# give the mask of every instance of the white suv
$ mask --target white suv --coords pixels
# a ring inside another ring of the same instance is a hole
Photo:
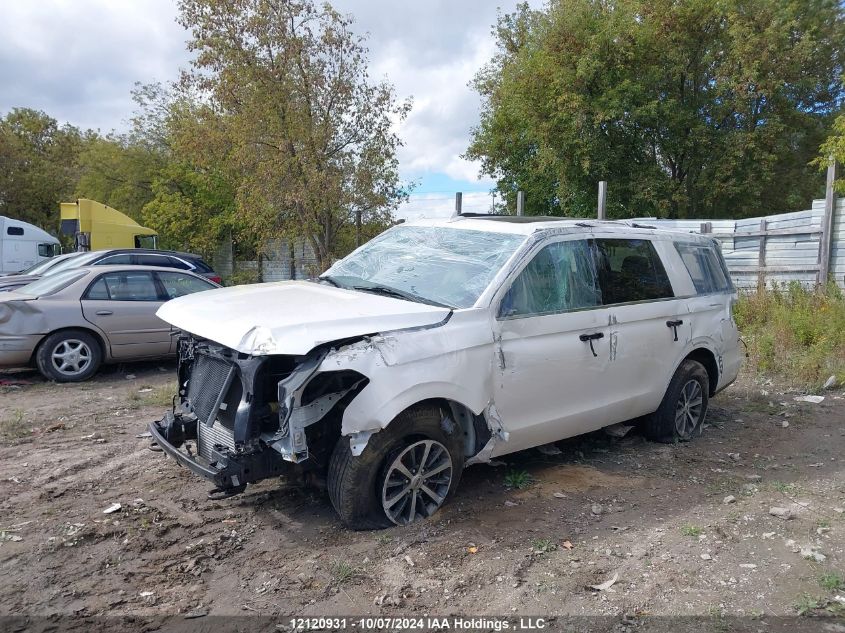
[[[387,231],[335,264],[320,279],[224,288],[169,301],[157,314],[180,329],[179,405],[149,427],[159,445],[182,464],[215,482],[217,497],[239,493],[250,482],[297,470],[326,476],[330,499],[345,524],[357,530],[409,523],[432,515],[455,490],[464,466],[638,418],[647,437],[660,441],[685,441],[700,430],[710,397],[735,380],[741,361],[737,328],[731,315],[735,294],[716,241],[704,236],[663,231],[634,224],[506,216],[460,217],[402,224]],[[196,440],[196,455],[178,448],[188,440]]]

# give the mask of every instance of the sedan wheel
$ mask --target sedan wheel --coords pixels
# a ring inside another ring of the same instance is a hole
[[[54,349],[51,356],[53,366],[57,372],[69,378],[77,377],[85,372],[92,360],[92,352],[89,346],[83,341],[76,339],[66,339],[59,343]]]
[[[103,352],[99,341],[89,332],[79,329],[56,332],[48,336],[36,351],[35,358],[38,369],[47,379],[59,382],[80,382],[88,379],[96,373],[102,361]]]
[[[435,440],[423,440],[414,443],[403,450],[388,467],[382,490],[382,506],[387,517],[396,525],[406,525],[419,518],[428,518],[445,502],[452,480],[452,461],[447,448]]]

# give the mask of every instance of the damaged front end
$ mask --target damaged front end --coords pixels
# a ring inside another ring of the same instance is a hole
[[[213,481],[216,487],[213,493],[225,496],[243,491],[247,483],[294,472],[304,473],[324,468],[340,433],[343,409],[367,383],[367,377],[350,370],[320,372],[319,367],[333,346],[319,346],[303,356],[285,355],[248,355],[210,341],[187,335],[179,338],[178,401],[162,420],[151,423],[149,429],[155,442],[169,455],[194,472]],[[196,453],[191,452],[190,440],[195,441]]]

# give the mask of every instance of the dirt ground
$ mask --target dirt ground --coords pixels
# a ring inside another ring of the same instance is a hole
[[[431,520],[411,527],[372,532],[348,532],[337,521],[325,493],[274,480],[251,486],[244,495],[223,501],[207,501],[209,484],[148,447],[150,440],[137,436],[166,408],[175,367],[151,363],[110,368],[85,385],[58,385],[43,382],[34,372],[0,373],[0,378],[28,382],[0,388],[0,615],[147,616],[425,614],[608,616],[625,632],[649,616],[700,616],[719,631],[736,615],[766,632],[770,621],[811,622],[822,630],[845,631],[837,621],[845,611],[845,403],[841,388],[827,392],[821,404],[796,402],[793,393],[745,381],[714,398],[702,436],[689,444],[663,445],[646,442],[635,430],[620,440],[601,432],[558,444],[559,455],[530,450],[466,470],[456,497]],[[122,508],[107,515],[104,510],[117,502]],[[505,482],[527,484],[523,489],[508,488]],[[613,580],[603,591],[589,587]]]

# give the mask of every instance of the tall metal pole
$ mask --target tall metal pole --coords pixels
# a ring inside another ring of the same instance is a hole
[[[606,213],[607,181],[599,181],[598,190],[598,196],[597,217],[599,220],[603,220],[607,218]]]
[[[462,192],[456,192],[455,197],[455,213],[460,216],[462,212]]]
[[[524,191],[517,191],[517,201],[516,212],[517,216],[524,216]]]

